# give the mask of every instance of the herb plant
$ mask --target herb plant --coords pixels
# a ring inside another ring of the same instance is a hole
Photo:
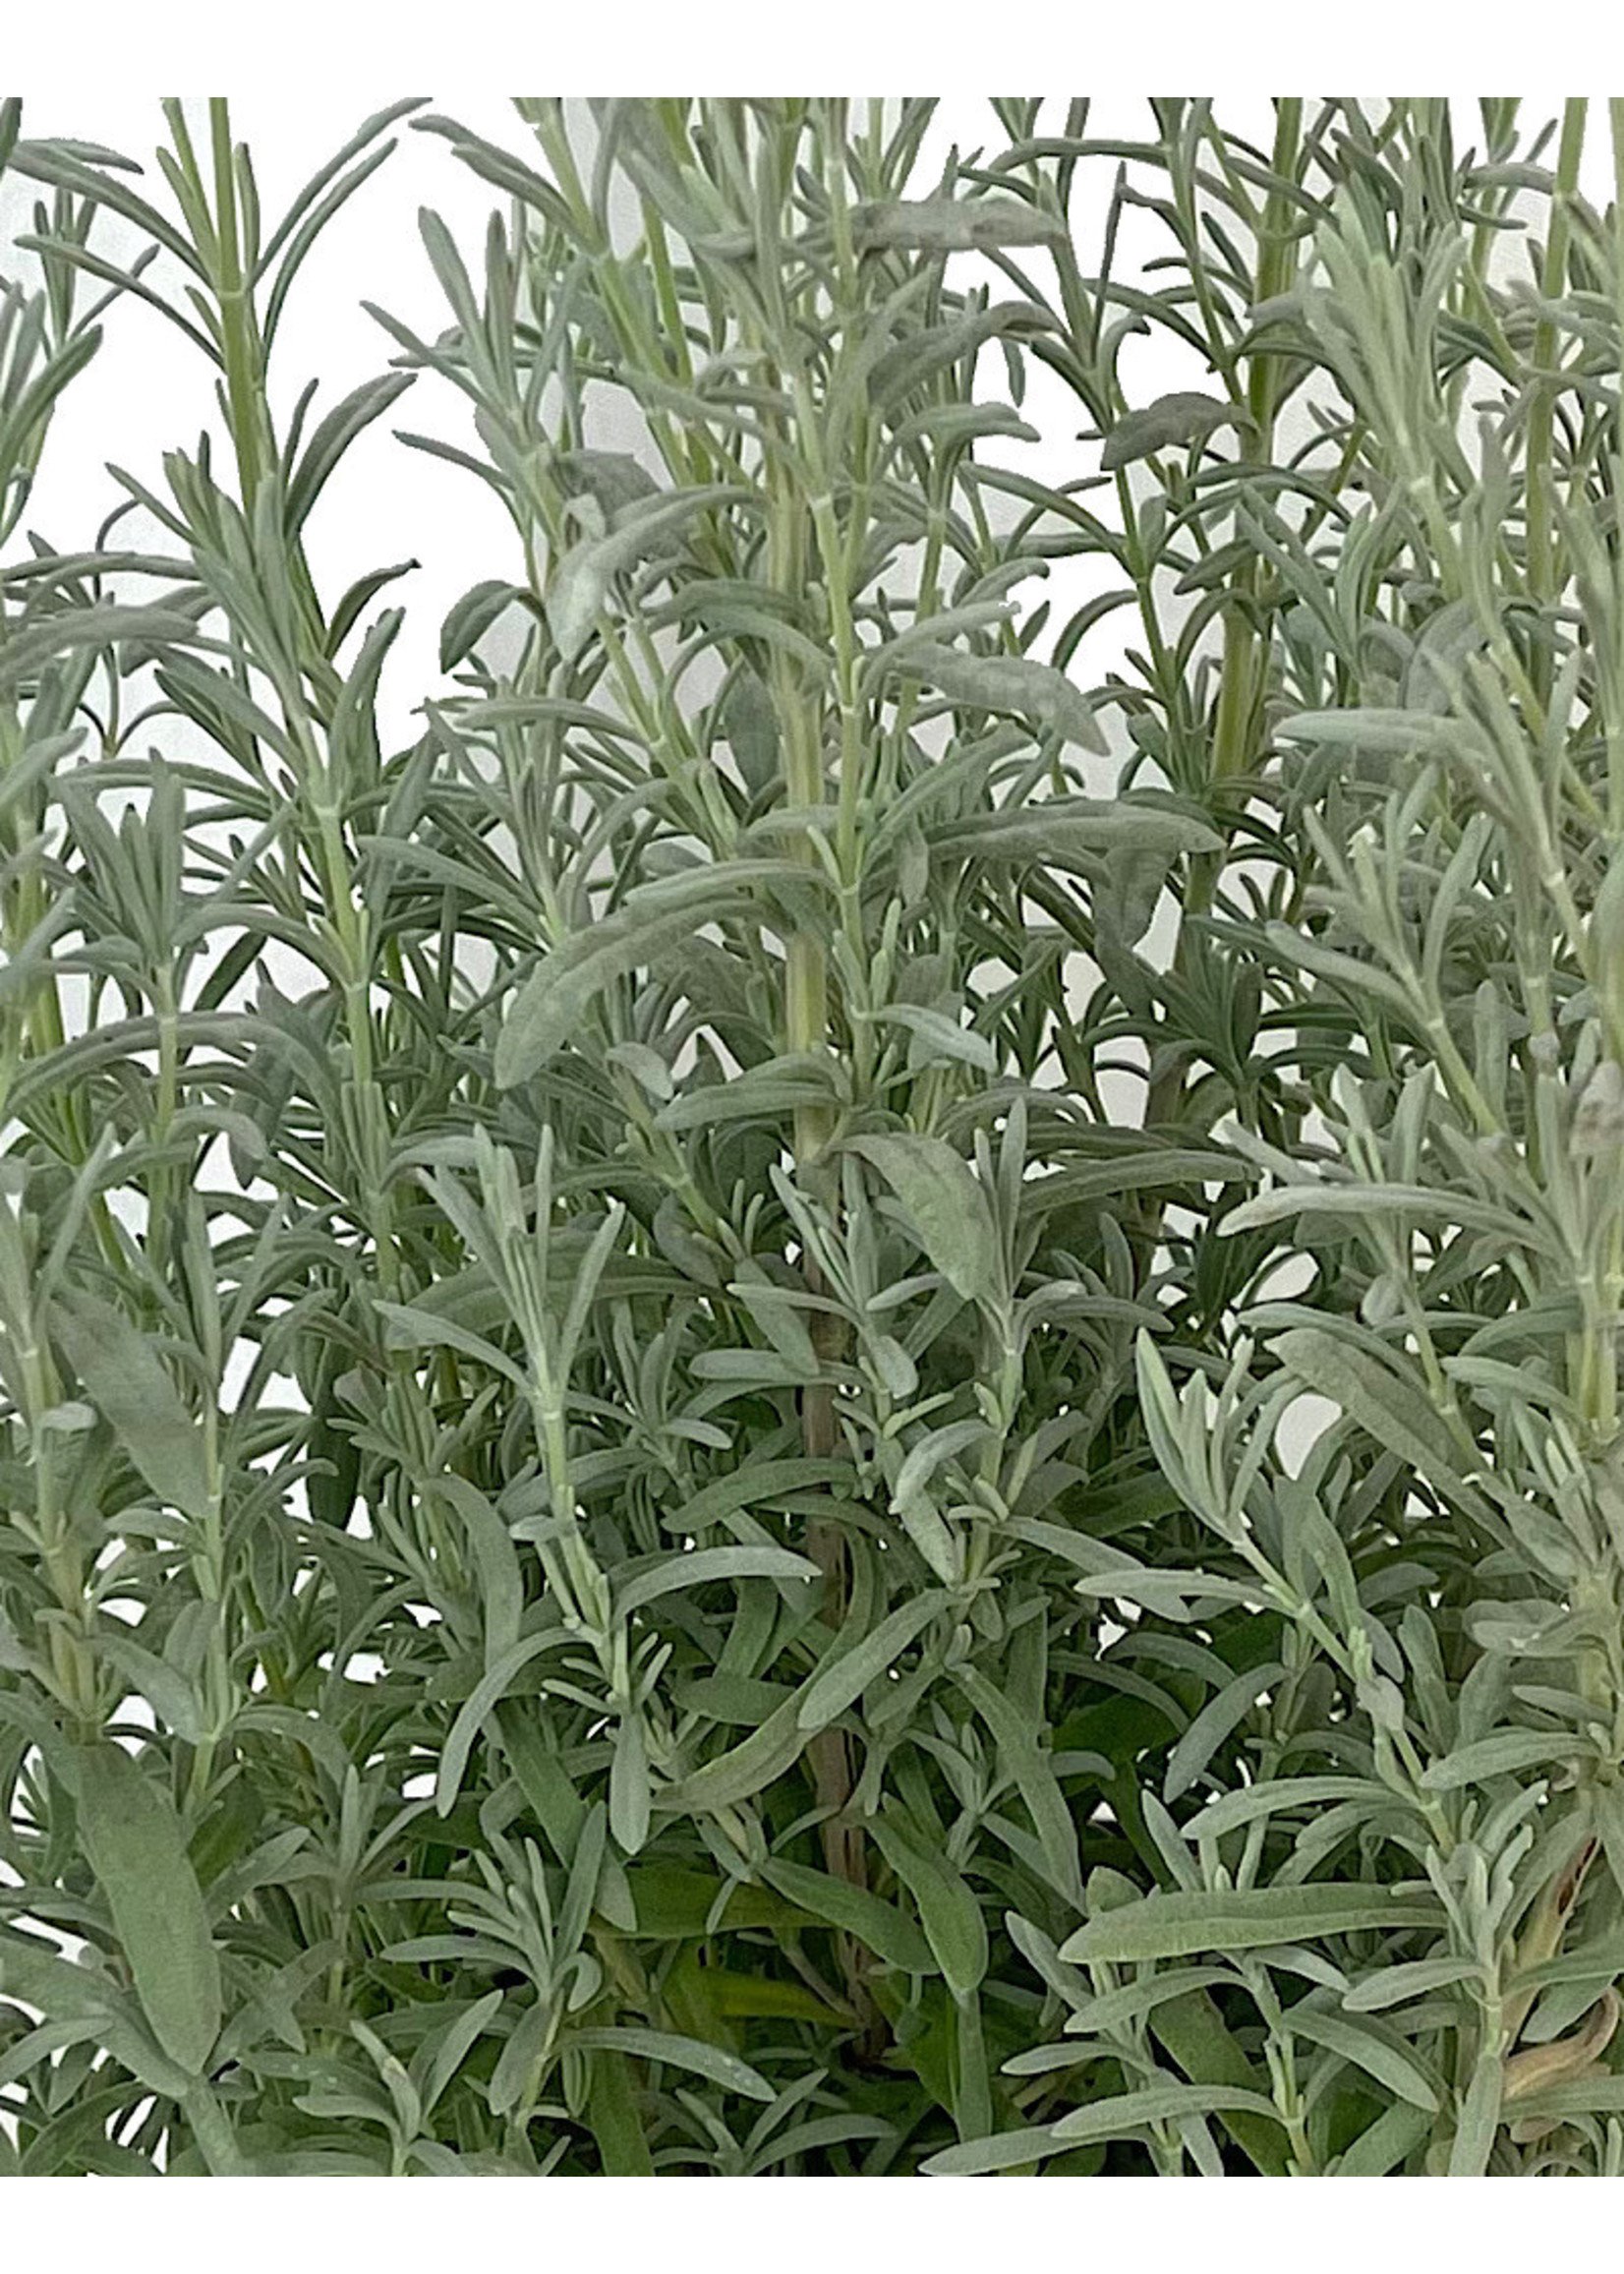
[[[1616,514],[1624,221],[1582,196],[1587,104],[1546,128],[1487,99],[1466,149],[1442,101],[1282,98],[1258,146],[1193,99],[1156,101],[1145,140],[1092,134],[1087,102],[994,101],[984,147],[930,160],[931,105],[798,98],[518,104],[511,148],[410,101],[377,113],[273,222],[223,100],[168,105],[155,169],[0,118],[4,174],[39,190],[0,302],[0,2156],[19,2174],[1592,2174],[1624,2170],[1615,1981],[1624,1970],[1619,1323],[1624,1267],[1624,618]],[[378,307],[381,375],[322,414],[270,367],[305,258],[404,132],[427,134],[500,196],[478,252],[421,219],[446,324],[429,338]],[[431,389],[468,417],[468,445],[401,429],[400,478],[431,451],[489,488],[512,526],[507,552],[450,612],[403,740],[388,700],[410,562],[326,592],[312,532],[342,507],[350,445]],[[213,369],[217,422],[65,551],[26,520],[55,403],[88,363],[167,319]],[[1189,384],[1151,396],[1134,379],[1147,331],[1189,360]],[[1026,415],[1060,402],[1065,466]]]

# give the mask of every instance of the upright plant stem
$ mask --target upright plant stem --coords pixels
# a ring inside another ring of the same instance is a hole
[[[1529,413],[1527,450],[1528,498],[1527,575],[1536,605],[1547,608],[1559,598],[1560,551],[1555,538],[1556,484],[1553,460],[1555,381],[1544,376],[1556,351],[1557,332],[1554,321],[1546,315],[1537,327],[1532,360],[1537,374]],[[1571,204],[1578,188],[1588,109],[1587,98],[1578,95],[1565,103],[1549,225],[1539,282],[1546,303],[1559,299],[1565,287],[1571,225]],[[1532,657],[1531,674],[1541,708],[1550,696],[1552,643],[1540,640]]]
[[[1258,563],[1249,556],[1235,573],[1236,600],[1226,613],[1224,653],[1212,732],[1210,782],[1217,788],[1233,781],[1253,763],[1267,662],[1267,641],[1257,639],[1247,609],[1257,589]],[[1286,290],[1297,255],[1291,228],[1296,208],[1277,186],[1268,192],[1258,233],[1255,302],[1260,304]],[[1241,456],[1246,464],[1266,465],[1271,458],[1280,379],[1277,358],[1253,354],[1246,387],[1249,424],[1242,432]],[[1303,98],[1281,97],[1277,103],[1272,171],[1284,181],[1295,176],[1301,146]],[[1186,1083],[1186,1064],[1176,1060],[1149,1083],[1144,1114],[1145,1127],[1153,1128],[1176,1119]],[[1185,901],[1185,914],[1208,911],[1225,855],[1220,852],[1193,856]],[[1146,1254],[1153,1253],[1161,1212],[1152,1201],[1141,1215]],[[1189,966],[1193,935],[1183,925],[1175,951],[1174,972],[1182,975]]]
[[[844,1731],[834,1724],[813,1734],[806,1751],[817,1802],[825,1817],[819,1831],[827,1870],[855,1889],[867,1888],[865,1844],[860,1828],[843,1821],[855,1780],[850,1744]],[[823,702],[805,685],[797,663],[780,651],[773,664],[773,692],[783,739],[785,797],[791,808],[809,810],[824,802]],[[801,928],[787,942],[785,971],[785,1042],[791,1054],[823,1053],[829,1041],[828,958],[823,939]],[[805,504],[781,476],[775,483],[771,525],[769,573],[776,590],[795,592],[807,572]],[[807,1551],[824,1576],[826,1615],[838,1632],[844,1618],[848,1582],[846,1550],[838,1526],[815,1520],[807,1527]],[[794,1142],[797,1171],[832,1201],[834,1185],[826,1155],[832,1118],[828,1107],[802,1104],[794,1112]],[[809,1458],[828,1459],[838,1451],[839,1435],[832,1386],[821,1379],[801,1391],[801,1445]],[[839,1938],[846,1990],[855,2010],[872,2024],[873,2008],[864,1983],[863,1953],[853,1937]],[[829,1315],[817,1312],[813,1345],[825,1361],[836,1356]],[[799,1266],[809,1294],[826,1292],[815,1258],[807,1255]],[[797,840],[798,856],[814,866],[819,856],[808,837]]]
[[[1249,556],[1235,579],[1236,602],[1227,612],[1223,666],[1213,731],[1211,780],[1218,786],[1246,772],[1255,756],[1255,732],[1261,698],[1261,671],[1266,666],[1266,646],[1261,650],[1246,608],[1257,590],[1258,562]],[[1296,253],[1291,228],[1295,208],[1278,188],[1270,188],[1260,228],[1255,301],[1264,303],[1286,290]],[[1242,432],[1242,461],[1264,466],[1272,455],[1280,362],[1273,355],[1252,355],[1246,389],[1250,424]],[[1272,171],[1289,180],[1296,170],[1301,138],[1303,99],[1285,96],[1278,101]],[[1198,909],[1209,904],[1220,855],[1210,855],[1193,866],[1190,904]]]

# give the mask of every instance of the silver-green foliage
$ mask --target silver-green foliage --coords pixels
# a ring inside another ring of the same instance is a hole
[[[1602,2171],[1621,2161],[1611,2048],[1624,1882],[1616,1333],[1624,1256],[1616,420],[1616,224],[1577,197],[1583,106],[1568,110],[1554,179],[1501,101],[1459,156],[1442,104],[1280,101],[1267,150],[1170,99],[1142,145],[1089,140],[1087,105],[995,104],[1003,148],[925,168],[930,106],[784,98],[519,106],[521,155],[411,102],[378,113],[273,226],[223,105],[169,106],[152,195],[115,153],[0,131],[7,167],[47,190],[0,312],[0,528],[1,771],[5,1160],[0,1285],[8,1513],[0,1533],[0,2149],[21,2172]],[[423,217],[447,327],[428,338],[377,309],[395,364],[313,424],[310,391],[279,425],[267,377],[281,311],[310,246],[408,121],[501,194],[477,261]],[[439,680],[397,749],[378,696],[402,623],[392,565],[324,595],[304,542],[358,437],[424,387],[462,397],[478,448],[403,432],[493,491],[513,541],[442,626]],[[23,523],[52,406],[132,297],[170,318],[215,371],[222,428],[72,553]],[[1015,470],[1036,365],[1097,437],[1070,480]],[[1197,354],[1205,384],[1131,401],[1118,360],[1146,325]],[[1073,555],[1113,579],[1066,621],[1012,596]],[[1176,268],[1118,275],[1126,213],[1168,231]],[[1138,622],[1122,667],[1084,684],[1083,642],[1121,608]],[[162,252],[167,284],[95,250],[111,215]],[[1337,1416],[1303,1459],[1280,1427],[1305,1391]],[[1148,1066],[1143,1126],[1113,1122],[1109,1075]],[[1169,886],[1185,916],[1170,964],[1145,936]],[[1101,167],[1117,171],[1103,240],[1077,224]]]

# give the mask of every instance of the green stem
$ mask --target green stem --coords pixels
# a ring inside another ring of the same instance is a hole
[[[1526,569],[1529,588],[1537,604],[1547,607],[1558,599],[1561,587],[1560,551],[1554,539],[1555,490],[1553,439],[1556,384],[1545,376],[1558,347],[1554,319],[1544,315],[1536,329],[1532,360],[1535,374],[1527,436],[1528,520]],[[1586,127],[1587,98],[1570,96],[1565,106],[1548,233],[1540,280],[1541,295],[1548,304],[1559,298],[1565,286],[1573,199],[1577,192]],[[1552,648],[1542,641],[1534,652],[1532,673],[1542,706],[1549,697]]]

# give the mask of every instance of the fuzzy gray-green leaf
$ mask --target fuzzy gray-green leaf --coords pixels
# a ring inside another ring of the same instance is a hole
[[[108,1422],[137,1470],[156,1496],[199,1523],[207,1520],[211,1499],[203,1434],[184,1407],[171,1378],[153,1347],[125,1315],[99,1299],[82,1292],[57,1299],[56,1331],[93,1404]]]
[[[151,1775],[120,1747],[106,1743],[82,1749],[77,1762],[80,1828],[93,1870],[111,1908],[114,1925],[144,2010],[163,2050],[183,2069],[196,2075],[203,2072],[222,2020],[220,1970],[199,1886],[174,1808]]]
[[[891,1188],[932,1264],[964,1300],[990,1299],[997,1291],[1002,1270],[996,1229],[986,1194],[960,1155],[938,1138],[909,1133],[848,1138],[848,1148],[872,1163]]]
[[[1250,416],[1238,405],[1194,391],[1177,391],[1161,396],[1141,410],[1129,412],[1112,427],[1101,454],[1101,468],[1110,473],[1140,459],[1167,449],[1203,441],[1221,427],[1250,427]]]
[[[1091,1920],[1061,1946],[1061,1956],[1073,1963],[1107,1961],[1118,1963],[1201,1954],[1210,1952],[1241,1952],[1363,1931],[1394,1932],[1443,1924],[1434,1901],[1367,1886],[1313,1883],[1235,1892],[1156,1894]]]

